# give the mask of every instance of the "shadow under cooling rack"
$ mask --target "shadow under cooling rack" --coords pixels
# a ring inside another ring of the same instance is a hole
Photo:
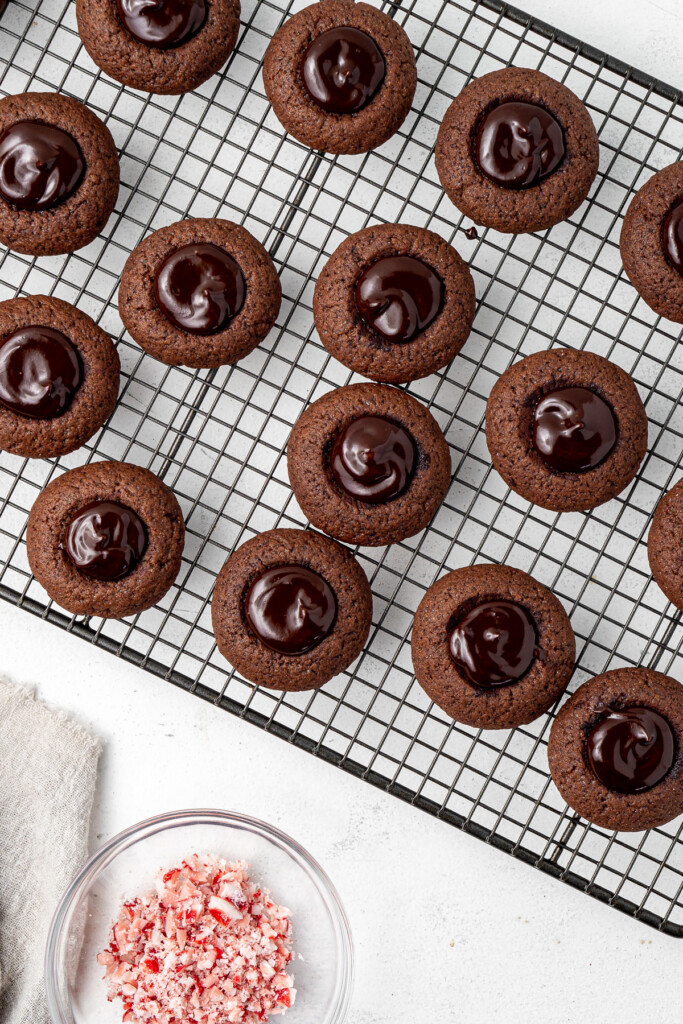
[[[79,42],[72,3],[61,0],[13,1],[0,19],[0,93],[57,88],[86,102],[107,122],[121,154],[122,184],[115,212],[101,237],[77,254],[37,260],[1,251],[0,298],[47,292],[76,303],[116,339],[123,369],[119,403],[108,423],[82,450],[57,461],[27,461],[0,452],[0,596],[371,783],[655,927],[683,936],[683,849],[678,822],[642,835],[608,834],[571,814],[550,781],[545,744],[553,712],[515,731],[478,733],[451,721],[429,702],[413,678],[409,633],[415,608],[428,586],[446,571],[478,561],[506,562],[528,571],[555,592],[569,613],[577,638],[577,666],[570,689],[597,673],[622,664],[649,664],[683,679],[683,625],[650,577],[645,544],[649,519],[657,500],[676,478],[683,439],[683,362],[674,325],[658,320],[637,297],[623,274],[618,246],[621,217],[636,189],[657,169],[679,158],[682,120],[678,92],[495,0],[407,0],[377,4],[404,25],[417,51],[419,80],[413,110],[399,133],[376,152],[346,158],[311,152],[283,133],[267,103],[259,72],[271,34],[306,0],[244,0],[240,42],[222,74],[183,97],[147,96],[124,89],[98,72]],[[451,366],[405,389],[430,407],[450,444],[454,477],[442,507],[425,533],[389,548],[357,550],[375,595],[373,627],[366,650],[349,671],[313,693],[283,694],[254,688],[234,674],[216,651],[210,624],[210,598],[215,577],[227,555],[247,537],[276,526],[307,526],[288,486],[285,453],[290,427],[311,400],[355,378],[326,354],[312,326],[311,296],[320,268],[343,238],[370,223],[403,221],[432,228],[454,244],[472,267],[479,302],[472,335]],[[433,150],[438,126],[450,102],[471,79],[509,64],[535,67],[564,82],[585,101],[601,137],[601,166],[589,200],[567,221],[540,235],[508,237],[481,228],[477,239],[465,237],[463,218],[444,196],[434,169]],[[555,345],[582,348],[607,356],[632,373],[651,421],[648,454],[634,482],[615,500],[591,512],[559,516],[529,505],[507,489],[490,465],[482,428],[486,399],[498,375],[520,356]],[[75,619],[51,604],[28,569],[24,537],[27,515],[38,493],[57,473],[98,458],[127,460],[152,468],[176,491],[188,528],[181,576],[160,605],[129,621]],[[220,216],[243,223],[270,250],[283,283],[283,304],[276,326],[263,344],[238,365],[207,372],[167,367],[146,356],[123,331],[116,302],[119,275],[129,253],[149,231],[186,216]]]

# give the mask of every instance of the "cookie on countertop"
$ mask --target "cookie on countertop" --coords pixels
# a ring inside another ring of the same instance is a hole
[[[250,682],[277,690],[298,691],[317,688],[347,668],[360,654],[368,637],[372,618],[372,595],[364,571],[349,551],[332,539],[309,531],[293,529],[272,529],[245,542],[228,559],[219,574],[212,599],[212,621],[218,649],[234,668]]]
[[[668,599],[679,609],[683,609],[683,480],[679,480],[658,502],[650,525],[648,537],[648,560],[655,580]]]
[[[290,134],[310,148],[338,154],[355,154],[375,149],[396,133],[408,114],[417,85],[417,70],[412,45],[403,28],[392,18],[368,4],[351,0],[320,0],[293,15],[276,33],[269,45],[264,58],[263,77],[266,94],[279,121]]]
[[[574,349],[558,349],[532,354],[507,369],[494,385],[486,406],[486,442],[495,468],[511,488],[530,502],[553,511],[585,511],[603,503],[618,495],[634,477],[647,449],[648,425],[645,410],[633,380],[624,370],[599,355]]]
[[[548,759],[552,777],[563,799],[581,816],[605,829],[634,832],[659,827],[683,813],[683,686],[673,678],[653,670],[640,667],[616,669],[595,677],[581,686],[560,710],[550,732],[548,747]]]
[[[134,248],[124,267],[119,290],[119,309],[124,325],[136,342],[154,357],[167,364],[202,368],[234,363],[248,354],[264,339],[275,322],[281,303],[281,285],[273,263],[266,250],[245,228],[226,220],[197,218],[180,221],[155,231]]]
[[[632,284],[651,309],[659,315],[677,323],[683,323],[683,162],[677,162],[656,173],[636,194],[626,211],[620,238],[620,250],[625,271]]]
[[[454,720],[476,728],[494,729],[513,728],[536,719],[554,703],[570,681],[575,659],[575,638],[567,615],[556,596],[526,573],[503,565],[481,564],[452,571],[430,586],[419,605],[412,629],[412,657],[416,678],[431,699]]]
[[[40,256],[68,253],[87,245],[101,232],[114,209],[119,187],[119,158],[113,139],[106,125],[79,101],[58,94],[29,92],[0,99],[0,243],[20,253]]]
[[[509,67],[485,75],[468,85],[451,104],[440,127],[436,145],[436,167],[444,190],[458,209],[475,222],[502,232],[519,233],[543,230],[569,217],[586,198],[599,166],[599,145],[596,131],[585,105],[564,85],[533,69]]]
[[[316,284],[313,305],[315,324],[323,344],[332,355],[353,371],[380,382],[401,383],[423,377],[447,365],[461,349],[470,332],[475,312],[475,293],[473,279],[468,267],[454,248],[439,235],[424,228],[398,224],[385,224],[366,228],[351,235],[337,248],[324,267]]]
[[[25,457],[58,457],[79,448],[99,429],[114,410],[119,390],[120,363],[117,351],[109,336],[88,316],[68,303],[55,297],[37,295],[0,302],[0,449]]]
[[[450,483],[451,467],[449,447],[438,424],[426,407],[405,392],[386,385],[363,383],[338,388],[323,396],[306,409],[294,426],[287,447],[288,476],[298,504],[314,526],[346,543],[375,546],[398,542],[419,532],[428,524],[446,495]]]
[[[175,496],[159,478],[147,469],[123,462],[97,462],[71,470],[54,480],[40,493],[30,512],[27,529],[27,555],[32,572],[52,600],[73,614],[112,618],[134,615],[156,604],[170,588],[180,570],[185,531],[183,517]]]
[[[195,89],[220,69],[233,51],[239,31],[240,0],[144,0],[77,0],[76,13],[79,34],[90,57],[107,75],[132,88],[156,94],[181,94]]]

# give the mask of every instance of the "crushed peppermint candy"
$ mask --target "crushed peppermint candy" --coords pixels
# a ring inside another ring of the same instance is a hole
[[[292,959],[290,910],[273,903],[268,892],[250,881],[246,862],[193,855],[177,866],[156,876],[156,891],[123,904],[119,917],[112,926],[110,946],[96,957],[105,970],[109,1000],[122,999],[124,1024],[260,1024],[293,1005],[296,993],[286,967]]]

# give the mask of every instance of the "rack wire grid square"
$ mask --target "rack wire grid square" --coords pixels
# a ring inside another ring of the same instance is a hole
[[[631,288],[622,270],[618,242],[622,215],[636,189],[660,167],[679,159],[683,121],[678,92],[496,0],[374,0],[406,29],[417,51],[419,82],[413,108],[401,131],[377,151],[350,158],[312,152],[284,134],[266,100],[261,81],[261,61],[273,32],[308,0],[244,0],[239,44],[222,73],[191,94],[173,98],[139,94],[101,75],[79,42],[73,2],[11,0],[0,21],[0,93],[56,89],[86,102],[107,123],[121,153],[122,185],[114,214],[100,238],[76,254],[36,260],[1,250],[0,297],[48,292],[79,305],[116,339],[123,367],[120,401],[109,422],[83,449],[60,460],[25,460],[0,452],[0,593],[3,598],[279,736],[661,930],[683,936],[683,848],[680,820],[645,834],[611,834],[575,816],[561,800],[548,775],[546,744],[552,713],[521,729],[480,733],[451,721],[427,699],[411,673],[411,618],[426,588],[447,570],[479,561],[503,562],[527,570],[556,593],[569,613],[577,636],[578,660],[570,691],[594,674],[622,665],[650,664],[683,680],[683,631],[679,616],[652,581],[646,557],[646,532],[655,503],[677,475],[683,436],[683,353],[677,327],[655,317]],[[348,671],[315,693],[283,694],[251,687],[216,652],[210,621],[211,588],[224,559],[247,537],[272,527],[307,525],[288,486],[285,451],[290,427],[309,402],[354,378],[323,349],[313,328],[311,302],[317,273],[344,236],[369,224],[387,220],[427,226],[452,241],[473,269],[479,303],[472,336],[450,367],[406,388],[429,407],[449,439],[453,462],[452,484],[439,513],[423,534],[387,548],[357,550],[374,592],[374,624],[365,652]],[[508,237],[486,229],[477,240],[465,237],[461,216],[441,191],[432,156],[438,126],[450,102],[471,79],[509,64],[534,67],[567,84],[587,105],[601,137],[600,171],[588,201],[569,220],[541,234]],[[609,357],[631,373],[645,402],[651,428],[648,454],[634,482],[616,499],[587,514],[555,514],[530,505],[509,490],[491,467],[482,428],[486,399],[498,375],[520,356],[555,345],[584,348]],[[188,524],[183,567],[176,584],[157,607],[123,622],[71,617],[51,603],[29,572],[24,539],[28,511],[41,488],[62,471],[96,459],[123,459],[150,467],[174,489]],[[268,247],[281,276],[284,298],[277,324],[265,342],[238,365],[208,372],[168,367],[143,354],[122,329],[115,301],[120,272],[131,250],[151,231],[186,216],[221,216],[241,222]]]

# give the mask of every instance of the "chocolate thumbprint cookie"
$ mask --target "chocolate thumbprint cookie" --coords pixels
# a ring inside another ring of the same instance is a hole
[[[234,49],[239,29],[240,0],[77,0],[76,13],[79,35],[92,60],[108,75],[127,86],[147,92],[162,94],[179,94],[195,89],[220,69]]]
[[[103,122],[79,101],[58,94],[29,92],[0,99],[0,243],[18,252],[38,256],[68,253],[89,244],[102,230],[114,208],[119,188],[119,160],[112,136]]]
[[[417,680],[432,700],[453,719],[476,728],[504,729],[530,722],[552,706],[569,682],[574,667],[575,639],[567,614],[556,597],[527,573],[502,565],[478,565],[449,572],[428,589],[418,608],[412,630],[412,657]]]
[[[61,299],[45,296],[33,296],[26,298],[15,298],[0,303],[0,448],[25,457],[58,457],[79,448],[100,428],[115,408],[119,387],[120,358],[112,341],[87,315]]]
[[[648,537],[648,559],[655,580],[666,596],[678,608],[683,610],[683,480],[679,480],[658,502],[650,527]]]
[[[442,122],[436,145],[436,166],[444,190],[458,209],[475,222],[502,232],[519,233],[543,230],[569,217],[586,198],[598,170],[599,148],[596,131],[586,107],[566,86],[533,69],[509,67],[485,75],[468,85],[452,103]]]
[[[632,480],[646,452],[648,427],[645,410],[634,383],[625,371],[599,355],[571,349],[558,349],[529,355],[505,371],[494,386],[486,406],[486,438],[493,465],[511,488],[534,504],[555,511],[586,511],[617,496]]]
[[[264,248],[245,228],[225,220],[200,218],[181,221],[158,230],[142,241],[130,255],[124,267],[119,292],[120,314],[125,326],[134,339],[150,354],[164,363],[201,368],[235,363],[254,349],[266,336],[275,322],[281,303],[281,285],[272,260]]]
[[[184,538],[183,516],[175,496],[155,474],[138,466],[117,462],[99,462],[70,470],[50,483],[37,498],[30,512],[27,530],[27,555],[32,572],[52,600],[73,614],[115,618],[137,614],[157,603],[171,587],[180,569]]]
[[[548,746],[548,758],[552,777],[563,798],[579,815],[604,828],[625,831],[640,831],[661,826],[683,812],[683,686],[673,678],[647,668],[621,668],[595,677],[581,686],[560,710],[551,730]]]
[[[677,323],[683,323],[683,161],[666,167],[653,176],[635,195],[625,215],[620,240],[620,248],[625,271],[632,284],[651,309],[659,315]]]
[[[345,542],[372,546],[397,542],[420,531],[429,523],[445,496],[450,483],[451,464],[448,445],[434,417],[420,402],[400,390],[385,385],[362,383],[335,389],[311,405],[294,425],[288,445],[287,460],[290,483],[300,507],[316,527]]]
[[[409,112],[417,81],[416,65],[411,43],[403,28],[392,18],[368,4],[351,0],[321,0],[296,13],[276,33],[268,47],[264,60],[263,76],[266,93],[276,115],[283,127],[307,147],[334,153],[362,153],[378,147],[397,131]]]
[[[240,674],[253,683],[275,689],[295,691],[317,688],[348,667],[360,654],[367,639],[372,619],[372,596],[365,573],[349,551],[330,538],[308,531],[292,529],[273,529],[248,540],[229,557],[218,576],[212,600],[212,621],[218,649]]]
[[[326,349],[347,367],[376,381],[388,383],[401,383],[423,377],[447,365],[461,349],[470,332],[475,312],[475,290],[470,270],[454,248],[433,231],[408,225],[388,224],[366,228],[348,237],[335,251],[321,272],[316,286],[313,305],[316,328]]]

